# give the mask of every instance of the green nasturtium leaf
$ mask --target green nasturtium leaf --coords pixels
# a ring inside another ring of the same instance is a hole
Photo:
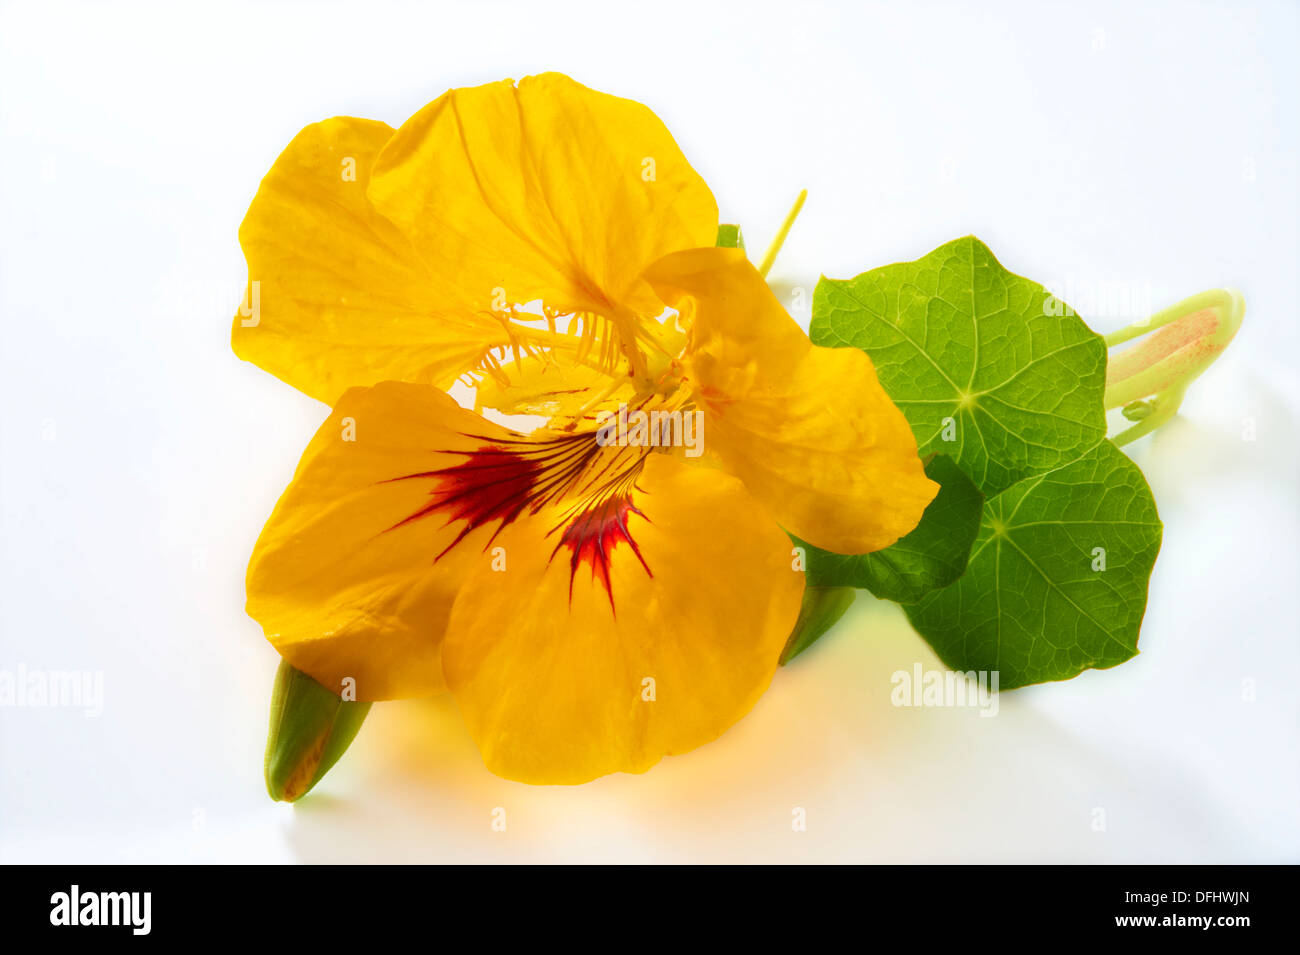
[[[1106,350],[1103,340],[1042,286],[1004,270],[986,246],[971,236],[950,242],[920,259],[876,269],[847,280],[821,279],[815,289],[810,334],[815,345],[858,347],[869,352],[882,385],[910,422],[921,452],[951,455],[986,495],[994,495],[1021,481],[1067,464],[1104,439],[1106,427],[1102,398],[1105,386]]]
[[[951,584],[963,574],[980,524],[984,497],[966,474],[948,456],[936,455],[925,466],[926,475],[940,485],[940,491],[928,507],[916,529],[889,547],[872,554],[848,556],[825,551],[802,542],[796,542],[805,548],[807,581],[810,586],[843,586],[865,588],[878,597],[901,603],[914,603],[931,591]]]
[[[806,586],[799,616],[779,659],[780,665],[784,665],[810,646],[829,630],[843,615],[855,600],[856,591],[849,587],[826,587]]]
[[[988,500],[966,573],[954,584],[904,608],[913,625],[947,665],[958,671],[998,671],[1001,689],[1073,677],[1086,668],[1109,668],[1136,655],[1139,629],[1145,609],[1149,577],[1160,546],[1162,529],[1151,492],[1139,468],[1110,442],[1104,440],[1076,460],[1056,470],[1020,482]]]
[[[737,248],[744,250],[744,242],[740,227],[732,224],[719,224],[715,247]]]
[[[1153,498],[1140,470],[1105,437],[1105,342],[1040,285],[1005,271],[982,243],[969,236],[943,246],[915,262],[895,264],[843,281],[821,279],[814,298],[811,338],[816,345],[860,347],[870,355],[883,388],[906,415],[923,455],[939,455],[926,466],[943,490],[914,533],[877,555],[844,557],[806,548],[810,586],[862,586],[902,604],[913,625],[954,670],[997,671],[1001,689],[1072,677],[1088,668],[1108,668],[1135,656],[1148,585],[1163,533]],[[939,474],[945,466],[964,473],[975,486],[964,488]],[[956,558],[941,547],[971,541]],[[1138,416],[1148,409],[1128,407],[1124,413]],[[981,513],[972,533],[972,513]]]

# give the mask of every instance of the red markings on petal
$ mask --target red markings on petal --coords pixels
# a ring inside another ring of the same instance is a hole
[[[485,550],[503,529],[526,512],[532,514],[569,496],[563,518],[547,535],[562,532],[551,558],[564,546],[570,549],[570,600],[579,567],[585,563],[591,567],[591,579],[604,586],[613,610],[614,602],[610,572],[612,554],[619,545],[628,545],[647,573],[652,575],[627,525],[632,514],[648,520],[631,499],[645,454],[637,449],[604,449],[597,442],[594,434],[584,433],[537,441],[501,439],[468,451],[456,451],[464,460],[448,467],[398,477],[389,480],[431,479],[429,502],[387,530],[392,530],[440,513],[447,523],[464,522],[456,538],[433,559],[439,560],[476,528],[496,524]]]
[[[466,460],[450,467],[405,476],[393,479],[435,478],[430,503],[388,529],[395,529],[438,512],[446,514],[446,523],[459,520],[466,522],[457,537],[435,559],[442,557],[474,529],[493,522],[497,523],[497,533],[517,518],[529,504],[545,471],[545,463],[497,446],[487,446],[465,453]]]
[[[609,598],[611,610],[615,610],[610,573],[610,563],[615,548],[621,544],[628,545],[649,576],[653,575],[630,532],[628,525],[629,517],[633,515],[649,520],[631,501],[630,494],[616,494],[580,511],[563,525],[564,530],[552,556],[566,545],[570,550],[570,600],[572,600],[573,585],[579,566],[586,562],[591,568],[591,579],[603,585]]]

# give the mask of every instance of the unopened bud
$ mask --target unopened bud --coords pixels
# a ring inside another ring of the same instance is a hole
[[[277,671],[272,697],[269,732],[265,760],[265,775],[268,792],[276,801],[293,802],[311,790],[342,755],[355,737],[371,706],[369,702],[348,702],[303,672],[282,660]]]

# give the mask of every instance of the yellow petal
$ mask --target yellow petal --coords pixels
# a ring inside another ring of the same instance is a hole
[[[643,772],[665,755],[683,753],[715,738],[749,710],[770,682],[784,643],[798,615],[804,576],[792,569],[790,541],[732,477],[657,453],[647,458],[625,509],[598,509],[564,523],[561,508],[550,508],[505,530],[497,540],[509,557],[504,573],[480,568],[468,578],[455,603],[442,654],[446,678],[489,769],[507,778],[534,783],[580,783],[614,771]]]
[[[645,267],[669,251],[713,244],[718,210],[708,187],[685,159],[663,123],[645,106],[588,89],[561,74],[548,74],[450,91],[416,114],[399,129],[379,156],[369,188],[370,200],[411,239],[440,284],[455,284],[468,299],[485,308],[499,294],[511,305],[541,300],[558,311],[609,314],[614,305],[653,317],[661,309],[640,277]]]
[[[354,679],[357,700],[377,700],[424,695],[443,687],[439,648],[452,602],[466,570],[482,554],[505,496],[478,498],[479,514],[466,510],[467,499],[450,500],[457,488],[440,472],[463,465],[469,453],[509,433],[463,409],[433,386],[392,383],[347,392],[313,439],[257,542],[247,573],[247,609],[285,659],[331,689],[340,691],[346,678]]]
[[[842,553],[865,553],[884,548],[912,530],[939,487],[925,477],[910,427],[880,386],[868,355],[855,348],[832,349],[813,346],[739,249],[700,249],[665,257],[646,276],[666,302],[679,310],[692,331],[687,353],[688,374],[704,412],[704,446],[717,455],[789,532],[822,548]]]
[[[310,125],[295,137],[265,177],[239,231],[248,266],[249,287],[233,323],[232,347],[241,356],[312,396],[331,404],[349,387],[393,379],[448,385],[460,374],[476,366],[489,345],[507,341],[500,321],[456,297],[456,285],[440,286],[401,233],[371,207],[366,195],[374,159],[395,131],[384,123],[345,117]]]

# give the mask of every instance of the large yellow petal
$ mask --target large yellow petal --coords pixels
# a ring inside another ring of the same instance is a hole
[[[788,531],[820,547],[842,553],[865,553],[884,548],[912,530],[939,488],[925,477],[911,429],[880,385],[868,355],[855,348],[833,349],[813,346],[739,249],[701,249],[670,255],[654,265],[646,276],[665,301],[679,310],[692,335],[687,354],[688,375],[704,412],[704,445],[735,473]]]
[[[607,508],[562,525],[562,508],[551,508],[506,529],[497,541],[507,552],[506,570],[493,573],[482,559],[456,599],[444,646],[444,672],[489,770],[508,778],[533,783],[580,783],[614,771],[643,772],[665,755],[683,753],[715,738],[748,711],[769,684],[784,642],[798,616],[804,575],[792,569],[790,541],[734,478],[721,472],[685,465],[681,459],[655,453],[646,460],[627,509]]]
[[[591,90],[561,74],[548,74],[450,91],[409,119],[388,142],[376,164],[369,188],[370,201],[412,240],[440,284],[456,284],[465,297],[485,308],[498,296],[515,305],[540,299],[559,311],[592,312],[610,317],[617,307],[653,317],[661,308],[640,277],[645,267],[667,252],[714,243],[717,224],[717,206],[706,184],[689,165],[666,128],[644,105]]]
[[[500,320],[475,311],[486,306],[457,298],[456,284],[441,285],[415,252],[407,239],[369,204],[366,194],[374,159],[395,131],[382,122],[342,117],[308,126],[293,139],[264,179],[239,231],[247,262],[249,285],[233,323],[232,344],[236,353],[310,395],[331,404],[348,387],[393,379],[448,385],[458,375],[475,366],[489,346],[507,341]]]
[[[502,484],[496,497],[452,498],[460,488],[438,472],[464,465],[469,454],[508,433],[458,406],[447,395],[430,386],[389,382],[372,388],[348,390],[313,439],[257,542],[247,573],[247,610],[284,658],[331,689],[341,690],[343,679],[353,678],[358,700],[379,700],[423,695],[443,687],[439,649],[452,601],[468,567],[475,566],[493,530],[489,519],[506,513],[511,485]]]

